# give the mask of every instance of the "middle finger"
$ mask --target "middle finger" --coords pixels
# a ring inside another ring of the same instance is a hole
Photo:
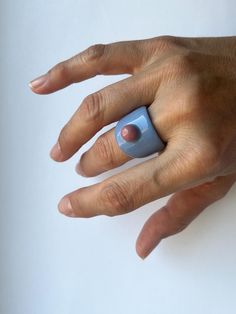
[[[57,161],[64,161],[71,157],[79,148],[89,140],[103,127],[118,120],[126,114],[145,103],[151,103],[154,99],[157,87],[156,83],[154,84],[153,80],[156,80],[156,76],[148,75],[144,73],[141,73],[125,79],[119,82],[106,87],[99,91],[86,97],[79,108],[70,120],[61,131],[58,141],[51,151],[51,157]]]

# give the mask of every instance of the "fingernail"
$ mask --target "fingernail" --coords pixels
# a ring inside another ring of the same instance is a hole
[[[138,242],[136,245],[136,251],[138,255],[142,260],[146,259],[151,252],[151,249],[150,251],[145,247],[145,243],[141,242]]]
[[[139,254],[137,254],[140,259],[145,260],[146,256],[143,256]]]
[[[73,209],[71,203],[70,199],[67,197],[65,197],[59,202],[58,207],[59,211],[64,214],[68,216],[69,216],[73,217],[74,215]]]
[[[143,260],[145,260],[148,255],[142,254],[139,252],[138,251],[138,256]]]
[[[29,87],[32,89],[37,89],[43,85],[44,85],[47,80],[48,77],[47,74],[45,74],[33,80],[29,83]]]
[[[63,160],[63,156],[59,142],[57,142],[53,147],[50,152],[50,154],[51,158],[57,161],[61,161]]]
[[[87,176],[82,169],[80,164],[79,162],[76,166],[76,172],[82,176],[84,177],[88,177]]]

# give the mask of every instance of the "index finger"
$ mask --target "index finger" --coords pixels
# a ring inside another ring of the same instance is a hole
[[[150,54],[147,45],[150,40],[138,40],[134,41],[125,41],[108,44],[97,44],[90,47],[69,59],[59,63],[52,68],[44,75],[30,82],[29,85],[34,92],[40,94],[46,94],[54,92],[67,86],[73,83],[80,82],[100,74],[108,75],[109,74],[123,74],[125,73],[132,74],[146,62]],[[145,55],[143,50],[146,44]]]

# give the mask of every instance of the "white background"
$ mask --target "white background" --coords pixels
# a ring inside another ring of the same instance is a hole
[[[125,0],[118,1],[104,0],[65,0],[61,1],[25,0],[0,0],[0,136],[1,152],[0,159],[1,175],[0,248],[1,252],[0,269],[0,314],[7,314],[151,314],[210,314],[235,313],[236,299],[236,238],[235,185],[224,199],[211,206],[182,233],[163,241],[152,255],[144,261],[137,256],[134,249],[136,237],[146,219],[165,203],[166,199],[159,200],[145,206],[133,213],[117,218],[99,217],[86,220],[66,218],[57,211],[57,203],[63,195],[77,188],[97,182],[138,162],[133,161],[125,166],[94,178],[85,179],[75,174],[74,167],[82,152],[88,148],[97,136],[84,146],[70,161],[60,164],[53,162],[48,154],[61,129],[86,95],[124,77],[98,77],[68,88],[52,95],[44,96],[33,95],[27,85],[29,80],[45,72],[54,64],[96,43],[106,43],[122,40],[147,38],[167,34],[183,36],[215,36],[236,34],[235,10],[236,4],[234,0],[151,1]]]

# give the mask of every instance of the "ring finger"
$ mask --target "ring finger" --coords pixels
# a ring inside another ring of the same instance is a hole
[[[122,165],[133,158],[123,152],[120,148],[115,138],[115,128],[112,129],[100,135],[93,145],[89,150],[82,154],[79,162],[76,167],[76,171],[81,175],[87,177],[99,175],[105,171],[115,168]],[[150,117],[154,122],[153,110],[148,109]]]
[[[103,172],[117,167],[132,159],[132,157],[128,156],[121,150],[116,142],[115,137],[115,132],[113,127],[112,129],[104,133],[98,138],[90,149],[84,153],[82,155],[79,162],[76,167],[76,171],[81,175],[87,177],[99,175]]]

